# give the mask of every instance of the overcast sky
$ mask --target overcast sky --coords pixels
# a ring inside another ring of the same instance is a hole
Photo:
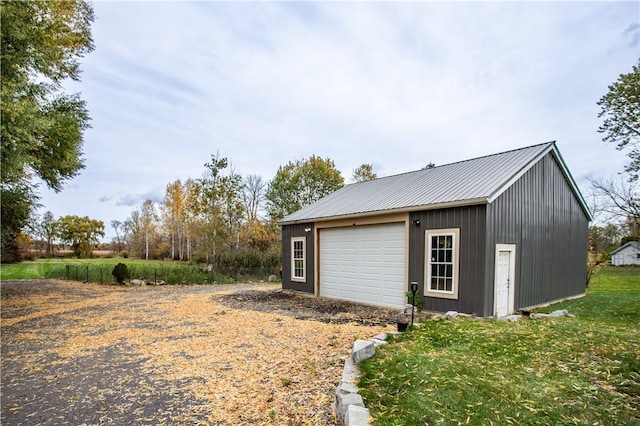
[[[419,169],[431,162],[439,165],[554,140],[584,194],[589,190],[585,178],[590,175],[613,175],[623,170],[627,157],[600,139],[597,102],[621,73],[628,73],[640,57],[640,2],[453,2],[339,2],[94,2],[93,36],[96,49],[82,60],[82,82],[67,84],[68,90],[80,92],[90,111],[92,128],[86,132],[84,147],[86,168],[57,194],[42,188],[42,212],[49,210],[57,217],[69,214],[86,216],[104,221],[108,240],[113,236],[110,220],[123,220],[147,198],[161,203],[168,182],[201,177],[210,155],[220,151],[242,175],[257,174],[270,181],[281,164],[315,155],[331,158],[349,183],[353,169],[363,163],[371,163],[379,177]]]

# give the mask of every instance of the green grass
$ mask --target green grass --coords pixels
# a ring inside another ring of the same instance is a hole
[[[162,280],[169,284],[183,283],[192,284],[201,284],[214,282],[223,283],[231,282],[232,280],[215,272],[207,272],[198,267],[181,262],[171,261],[150,261],[138,259],[110,258],[76,259],[66,259],[40,259],[33,261],[26,261],[15,264],[1,264],[0,269],[0,280],[21,279],[55,278],[106,283],[113,283],[114,279],[111,273],[116,263],[123,263],[127,265],[131,278],[145,279],[149,281]]]
[[[612,325],[619,325],[623,326],[633,324],[640,325],[640,267],[607,267],[598,275],[594,277],[587,291],[587,297],[556,304],[536,311],[541,312],[550,312],[557,309],[567,309],[583,321],[594,321]]]
[[[0,265],[0,280],[21,279],[36,279],[44,276],[46,264],[42,262],[21,262],[23,263],[11,264],[4,264]]]
[[[524,424],[529,425],[577,424],[602,425],[628,425],[640,423],[640,268],[608,267],[592,282],[586,297],[550,306],[540,312],[566,308],[577,317],[536,320],[525,319],[515,323],[463,318],[453,320],[431,319],[398,338],[390,345],[380,347],[375,357],[361,364],[361,393],[377,425],[473,424],[480,425]]]

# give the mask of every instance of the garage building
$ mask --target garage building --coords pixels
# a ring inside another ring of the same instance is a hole
[[[402,307],[406,302],[405,294],[411,282],[417,282],[425,310],[443,312],[451,310],[483,316],[503,316],[517,310],[581,295],[585,293],[589,210],[554,142],[551,142],[483,157],[349,185],[282,219],[283,288],[311,293],[317,296],[387,307]]]

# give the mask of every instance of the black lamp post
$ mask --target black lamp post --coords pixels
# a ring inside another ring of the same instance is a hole
[[[411,324],[413,327],[414,321],[415,301],[415,296],[418,289],[418,283],[416,282],[411,282],[410,285],[410,289],[412,293],[412,311]]]

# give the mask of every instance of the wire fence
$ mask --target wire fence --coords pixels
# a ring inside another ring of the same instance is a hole
[[[278,268],[274,267],[242,268],[235,268],[222,271],[216,270],[210,267],[200,267],[189,265],[152,267],[144,265],[128,265],[128,281],[135,280],[141,280],[153,284],[202,284],[244,282],[276,281],[280,279]],[[107,284],[116,284],[116,280],[112,273],[114,265],[60,265],[51,268],[44,273],[47,278],[53,278]]]

